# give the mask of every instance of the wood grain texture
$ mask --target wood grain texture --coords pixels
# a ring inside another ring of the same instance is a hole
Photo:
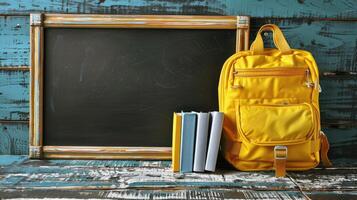
[[[303,49],[311,52],[315,59],[319,67],[321,73],[326,72],[343,71],[350,72],[350,71],[357,72],[357,22],[347,21],[340,22],[333,21],[305,20],[300,18],[294,19],[268,19],[270,18],[263,19],[251,18],[251,43],[255,38],[256,32],[263,24],[272,23],[278,25],[283,32],[291,48],[299,49]],[[271,34],[268,34],[264,39],[268,46],[272,46]]]
[[[357,155],[357,152],[354,150],[357,143],[357,129],[355,128],[346,128],[344,129],[340,127],[338,128],[323,128],[324,133],[326,134],[329,140],[330,144],[330,149],[329,156],[334,159],[343,158],[345,158],[356,159]],[[345,164],[348,165],[348,163]]]
[[[101,146],[103,147],[87,146],[43,146],[43,157],[46,158],[69,159],[119,159],[142,160],[171,160],[171,147],[109,147]]]
[[[357,22],[318,21],[297,19],[261,19],[253,18],[251,22],[252,29],[250,36],[251,40],[255,39],[256,30],[262,25],[266,23],[275,23],[281,27],[285,34],[292,48],[299,48],[311,51],[320,67],[321,71],[357,71],[357,60],[356,56],[357,42]],[[13,31],[1,31],[0,36],[1,45],[0,52],[1,57],[0,62],[0,66],[29,66],[29,17],[25,16],[9,17],[0,16],[0,27],[6,27]],[[16,26],[20,28],[15,29]],[[17,40],[24,39],[21,41]]]
[[[171,170],[171,162],[165,161],[157,161],[93,160],[29,160],[23,156],[0,156],[0,192],[0,196],[4,198],[92,198],[119,199],[306,199],[306,195],[313,197],[328,196],[353,199],[356,195],[356,180],[355,175],[356,168],[342,169],[319,169],[302,172],[289,172],[289,178],[275,178],[273,172],[254,172],[250,173],[231,170],[220,170],[215,173],[204,173],[174,174]]]
[[[357,64],[356,52],[357,46],[357,23],[353,22],[325,22],[317,21],[307,22],[296,20],[263,20],[253,19],[252,24],[253,29],[250,38],[254,38],[256,29],[262,24],[271,22],[276,23],[281,26],[286,35],[288,40],[293,48],[303,48],[311,51],[315,57],[322,74],[326,72],[337,72],[337,74],[352,72],[356,72]],[[339,78],[334,78],[334,75],[322,79],[322,87],[324,91],[321,95],[322,114],[324,122],[329,121],[329,125],[333,124],[335,119],[338,119],[339,123],[347,119],[347,124],[354,124],[356,117],[355,108],[351,109],[355,98],[354,89],[357,79],[355,74]],[[27,49],[24,54],[19,51],[17,57],[27,59],[29,50],[28,41],[25,46],[23,43],[18,44],[14,42],[0,49],[0,51],[7,52],[11,49]],[[22,64],[11,58],[4,58],[7,63],[11,63],[15,66]],[[11,17],[7,17],[8,19],[6,23],[14,24]],[[0,116],[1,119],[11,118],[9,116]],[[2,34],[0,40],[7,40]],[[330,84],[330,79],[332,79],[335,84]],[[345,83],[343,88],[339,83]],[[337,104],[339,104],[339,109],[335,109]],[[28,116],[20,119],[28,119]],[[337,110],[339,115],[335,115]],[[20,118],[13,118],[12,119],[17,120]],[[22,17],[28,20],[30,20],[26,17]],[[323,88],[329,88],[327,91]],[[27,27],[22,25],[20,27]],[[28,31],[26,33],[28,38]]]
[[[154,16],[150,15],[146,16],[130,16],[126,15],[122,16],[106,15],[86,15],[52,14],[31,14],[30,18],[31,24],[31,73],[34,80],[33,90],[30,108],[31,115],[30,128],[30,158],[42,158],[42,153],[41,146],[43,145],[42,138],[49,138],[52,134],[49,123],[46,123],[46,128],[47,135],[43,136],[43,115],[47,116],[49,122],[51,118],[49,112],[43,113],[43,102],[51,96],[51,91],[55,90],[48,85],[52,85],[47,79],[45,87],[50,88],[45,91],[46,96],[43,96],[44,80],[43,52],[45,51],[47,55],[51,55],[47,49],[52,49],[51,43],[46,39],[46,50],[42,49],[44,48],[43,41],[44,41],[43,28],[60,27],[97,28],[154,28],[195,29],[226,29],[249,28],[248,23],[249,17],[223,16],[163,16]],[[122,147],[113,148],[109,147],[84,147],[87,144],[80,143],[83,147],[65,147],[61,146],[51,147],[45,146],[43,149],[45,158],[76,158],[109,159],[171,159],[169,148],[155,148],[151,147],[160,144],[161,140],[157,139],[152,143],[147,143],[150,147],[144,148],[125,148],[124,146],[132,146],[134,145],[123,142]],[[52,68],[50,62],[60,63],[65,62],[61,60],[58,61],[50,57],[46,57],[48,62],[46,62],[47,72],[46,77],[51,80],[50,76]],[[160,123],[159,131],[153,130],[150,126],[146,126],[144,132],[152,138],[163,129]],[[218,64],[235,51],[233,49],[223,55],[215,54],[218,59]],[[218,46],[224,46],[228,48],[234,46],[233,40],[223,43],[228,36],[226,35]],[[99,114],[91,112],[87,114],[83,110],[81,118],[90,115],[100,116]],[[152,38],[148,35],[139,39],[156,41],[157,36]],[[91,138],[89,132],[82,131],[80,130],[73,130],[77,133],[88,134],[87,138]],[[107,111],[104,109],[99,110],[99,113],[112,113],[112,107]],[[56,78],[61,76],[62,70],[55,72],[55,80],[60,80]],[[105,133],[102,126],[94,126],[96,130]],[[75,109],[61,109],[64,110],[71,110],[70,115],[64,114],[61,116],[72,116]],[[97,139],[93,145],[112,146],[107,144],[99,143]],[[65,119],[60,120],[65,126],[71,127],[70,123],[66,123]],[[133,135],[130,137],[136,137],[135,132],[127,128],[122,130],[128,130]],[[142,42],[138,44],[145,47],[152,46]],[[87,39],[83,43],[85,47],[90,46]],[[195,41],[204,37],[201,32]],[[64,51],[60,51],[55,54],[57,58]],[[66,145],[66,144],[58,142],[51,145]],[[54,123],[54,129],[58,129],[58,124]],[[66,137],[60,133],[58,139]],[[107,99],[102,99],[96,102],[105,102]],[[134,146],[140,146],[142,143],[137,142]],[[219,70],[215,70],[215,75],[219,75]],[[119,93],[119,99],[122,98],[123,93]],[[179,36],[186,34],[178,31]],[[93,103],[85,109],[87,110],[92,107]],[[114,124],[119,121],[115,120],[109,124]],[[46,30],[46,34],[50,35],[50,30]],[[232,38],[234,38],[234,31],[231,31]],[[165,112],[162,105],[160,112]],[[100,137],[105,138],[104,134],[99,134]],[[110,133],[113,130],[120,130],[122,129],[110,129]],[[169,141],[165,146],[172,145]],[[69,119],[73,122],[76,122],[76,119]],[[166,139],[168,137],[160,136],[160,138]],[[109,48],[110,44],[102,48]],[[134,40],[140,41],[137,36]],[[73,36],[66,39],[70,41]],[[91,32],[85,32],[90,36]],[[73,79],[67,81],[70,84]],[[108,94],[114,94],[111,90]],[[169,132],[165,128],[164,133]],[[127,123],[137,120],[136,118]],[[189,87],[191,90],[192,86],[190,83]],[[72,59],[67,55],[68,60]],[[200,33],[195,30],[195,34]],[[128,45],[133,46],[133,42]],[[104,58],[98,54],[99,58]],[[76,56],[74,60],[79,60]],[[112,140],[117,138],[110,137]],[[43,142],[45,145],[50,143]],[[215,34],[213,38],[218,37]],[[205,67],[210,65],[201,65]],[[59,69],[64,68],[61,65]],[[66,89],[63,85],[66,91],[72,91]],[[141,112],[136,109],[135,112]],[[212,65],[213,62],[207,63]],[[74,86],[71,84],[70,89]],[[74,92],[69,95],[73,96]],[[216,64],[211,67],[218,66]],[[112,95],[109,99],[113,99]],[[141,117],[144,114],[140,113]],[[95,133],[98,137],[98,132]],[[43,20],[40,19],[42,15]],[[90,31],[94,31],[92,28]],[[243,46],[247,46],[245,43]],[[216,58],[214,56],[210,58]],[[68,74],[64,76],[68,77]],[[89,85],[87,88],[91,88]],[[104,94],[99,96],[105,96]],[[140,141],[138,138],[136,141]],[[199,103],[204,104],[205,102]],[[137,70],[135,75],[137,75]],[[161,50],[160,57],[161,59]]]
[[[0,16],[0,66],[29,66],[29,17],[19,16]]]
[[[288,200],[302,200],[307,199],[298,191],[259,191],[235,189],[223,189],[218,188],[214,189],[198,189],[184,190],[180,189],[176,190],[169,189],[155,190],[122,189],[108,190],[98,191],[100,190],[80,190],[82,191],[65,190],[27,189],[18,189],[20,190],[6,189],[0,192],[0,196],[6,199],[15,198],[37,198],[35,199],[57,198],[70,199],[68,198],[83,199],[117,199],[122,200],[135,199],[146,200],[159,199],[163,200],[167,199],[174,200],[186,199],[191,200],[205,200],[210,199],[214,200],[233,199],[265,199]],[[334,196],[344,197],[344,195],[335,193]],[[326,191],[325,193],[314,194],[315,196],[320,195],[326,195]],[[351,194],[345,197],[355,197],[355,195]]]
[[[31,14],[30,19],[31,25],[30,32],[31,64],[31,68],[30,101],[30,124],[29,122],[30,131],[29,129],[30,141],[29,140],[30,147],[29,156],[32,158],[42,158],[43,130],[43,91],[44,83],[43,85],[44,73],[44,32],[42,24],[43,20],[43,14]]]
[[[356,127],[356,91],[357,79],[355,75],[348,72],[352,70],[356,71],[356,60],[355,56],[356,48],[356,32],[357,28],[348,29],[355,26],[355,23],[348,22],[313,22],[310,26],[314,27],[319,26],[316,32],[316,38],[321,37],[320,44],[314,43],[311,39],[298,35],[299,31],[298,27],[305,26],[303,30],[307,31],[309,27],[308,22],[303,22],[300,25],[296,22],[295,26],[286,24],[280,21],[280,25],[287,34],[288,39],[293,41],[292,46],[296,48],[301,48],[306,47],[312,51],[319,65],[322,76],[321,85],[323,90],[320,101],[323,126],[328,127],[342,128],[343,130],[333,129],[333,137],[327,133],[332,144],[339,142],[338,138],[345,139],[338,148],[333,147],[333,151],[332,157],[345,156],[349,157],[353,156],[353,143],[355,136],[348,134],[346,136],[342,134],[348,132],[352,133],[356,129],[351,129],[348,127]],[[2,102],[0,112],[0,119],[5,120],[28,120],[29,72],[13,70],[0,70],[0,85],[1,95],[5,98],[0,98]],[[330,27],[325,35],[329,36],[324,38],[320,33],[323,29],[325,23],[326,27]],[[339,41],[335,48],[330,48],[329,38],[333,41]],[[253,22],[252,26],[258,28],[258,24],[268,22],[268,20],[258,22]],[[301,45],[299,41],[303,41],[301,47],[296,47],[296,45]],[[0,51],[7,51],[6,47]],[[14,43],[9,46],[17,46]],[[22,132],[18,134],[28,135]],[[24,152],[23,148],[18,150]],[[342,30],[338,27],[344,27]]]
[[[333,0],[329,1],[311,0],[306,1],[302,0],[297,1],[295,0],[281,1],[277,0],[267,1],[253,0],[249,1],[241,0],[216,0],[204,1],[200,0],[186,1],[180,1],[176,0],[172,1],[166,0],[155,1],[149,0],[124,0],[120,1],[112,0],[56,0],[49,1],[41,0],[32,0],[28,1],[24,0],[10,1],[2,0],[0,6],[0,13],[7,14],[28,14],[32,12],[74,13],[121,14],[140,14],[144,13],[151,14],[192,14],[197,15],[201,14],[220,15],[240,15],[244,14],[256,17],[294,17],[317,18],[351,19],[355,19],[357,15],[356,8],[357,2],[353,0]]]
[[[309,171],[297,173],[290,173],[290,176],[301,186],[304,191],[329,191],[333,190],[344,191],[356,191],[357,183],[357,169],[338,169],[324,170],[319,170]]]
[[[29,71],[0,71],[0,120],[28,120],[29,106]]]
[[[345,129],[351,127],[356,127],[357,125],[357,76],[341,76],[338,75],[334,76],[329,76],[331,77],[323,76],[320,81],[322,90],[320,94],[320,108],[322,119],[322,125],[325,127],[331,127]]]
[[[81,28],[137,28],[180,29],[226,29],[249,28],[249,16],[244,16],[239,17],[233,16],[199,16],[177,15],[88,15],[80,14],[82,15],[74,14],[44,14],[44,27]]]
[[[284,178],[277,180],[272,172],[250,173],[225,170],[214,173],[198,173],[176,174],[172,173],[171,166],[162,161],[136,161],[132,163],[127,161],[82,161],[76,165],[75,161],[55,160],[27,160],[20,164],[12,164],[0,167],[0,189],[18,189],[22,188],[53,189],[134,189],[149,189],[147,190],[174,188],[189,189],[193,189],[203,187],[212,189],[218,187],[222,188],[241,189],[253,189],[266,191],[293,190],[298,191],[296,185],[288,178]],[[15,163],[12,159],[11,163]]]
[[[24,155],[28,154],[28,124],[24,123],[12,123],[0,122],[0,155]],[[2,163],[2,161],[0,161],[0,166]]]
[[[1,104],[0,115],[0,120],[21,120],[16,126],[20,126],[23,120],[28,120],[28,93],[23,86],[28,84],[29,72],[24,72],[19,79],[21,72],[15,70],[1,69],[2,66],[10,67],[29,66],[29,13],[42,11],[55,13],[120,14],[177,14],[210,15],[250,15],[257,18],[252,20],[253,29],[249,38],[254,38],[255,30],[263,24],[268,22],[277,23],[287,34],[287,38],[292,47],[308,49],[313,53],[322,72],[327,72],[327,76],[322,78],[321,106],[323,125],[335,128],[331,134],[327,133],[333,145],[332,157],[344,156],[351,157],[354,151],[353,147],[355,138],[354,133],[356,121],[355,95],[357,58],[356,53],[357,49],[356,0],[340,0],[324,1],[314,0],[298,1],[292,0],[284,2],[278,0],[270,1],[253,0],[248,2],[243,0],[185,1],[174,1],[128,0],[122,1],[108,0],[104,1],[100,0],[57,0],[51,1],[35,0],[0,1],[0,73],[6,73],[0,78],[1,87],[0,102],[13,102],[8,104]],[[18,129],[20,135],[26,136],[27,132]],[[17,81],[19,85],[12,85]]]

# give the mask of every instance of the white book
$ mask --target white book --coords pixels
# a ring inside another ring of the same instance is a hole
[[[196,138],[195,147],[194,162],[193,171],[196,172],[204,172],[205,168],[206,157],[207,149],[207,145],[209,126],[209,113],[205,113],[201,112],[197,114],[197,119]]]
[[[214,172],[216,169],[217,158],[219,149],[221,136],[222,132],[223,123],[224,115],[222,112],[211,112],[211,116],[212,120],[210,133],[208,146],[206,162],[205,166],[205,170]]]

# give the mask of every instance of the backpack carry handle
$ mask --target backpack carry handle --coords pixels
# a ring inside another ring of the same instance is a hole
[[[292,50],[291,49],[284,36],[282,32],[279,27],[273,24],[266,24],[261,27],[258,32],[256,38],[252,44],[251,43],[250,49],[254,54],[258,54],[264,52],[264,43],[261,34],[262,31],[268,31],[268,30],[273,32],[273,40],[276,47],[283,53],[288,53]]]

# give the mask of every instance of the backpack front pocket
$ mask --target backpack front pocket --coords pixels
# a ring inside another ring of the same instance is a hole
[[[316,118],[315,112],[312,106],[306,103],[298,104],[278,105],[280,104],[266,104],[242,105],[238,102],[236,102],[236,109],[237,129],[239,134],[243,141],[258,145],[264,146],[287,145],[291,145],[303,143],[310,139],[313,135],[315,127],[314,126]]]

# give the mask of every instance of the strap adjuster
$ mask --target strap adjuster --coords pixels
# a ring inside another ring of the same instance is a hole
[[[274,149],[274,158],[277,159],[287,159],[287,152],[288,150],[286,146],[275,146]]]
[[[288,150],[286,146],[275,146],[274,149],[274,157],[275,175],[277,177],[284,177],[286,174],[286,166],[287,156]]]

